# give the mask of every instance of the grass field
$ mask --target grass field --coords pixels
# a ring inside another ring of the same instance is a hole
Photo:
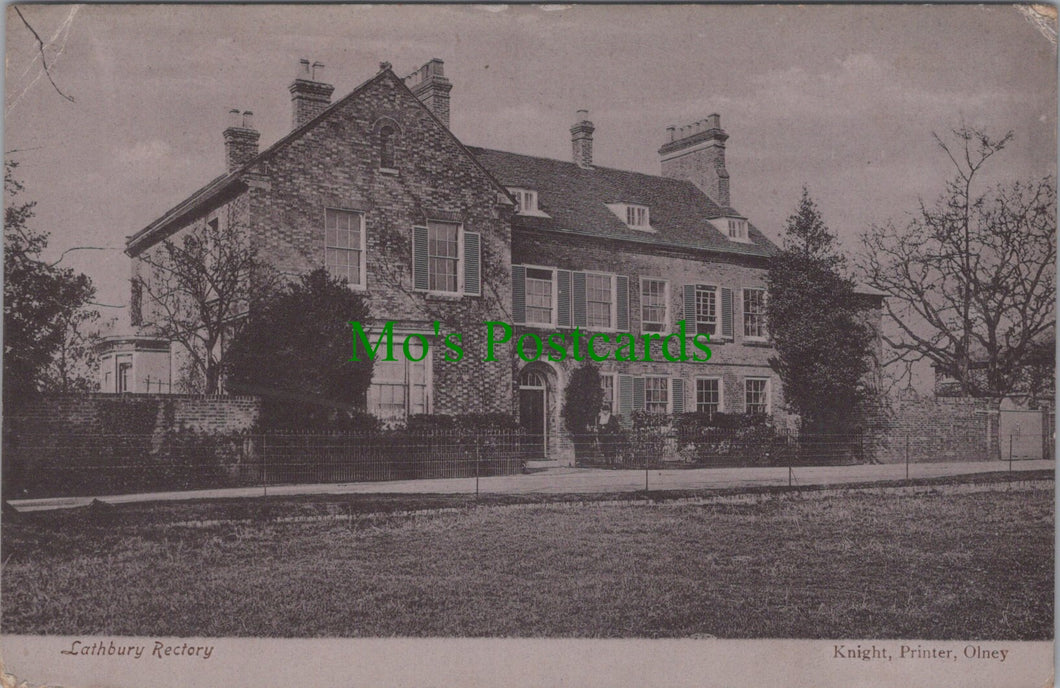
[[[3,526],[2,630],[11,633],[171,636],[506,636],[796,638],[1041,639],[1053,637],[1053,489],[1000,486],[979,492],[960,492],[942,485],[929,494],[876,494],[856,491],[832,496],[770,498],[751,504],[631,506],[615,504],[491,506],[415,516],[355,513],[337,504],[314,505],[314,513],[332,512],[339,520],[284,524],[267,520],[188,527],[146,517],[143,505],[128,519],[86,510],[6,520]],[[269,513],[306,513],[306,505],[292,502]],[[186,507],[172,507],[171,519],[190,515]]]

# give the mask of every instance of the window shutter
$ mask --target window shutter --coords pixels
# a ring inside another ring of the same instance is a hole
[[[585,326],[587,322],[586,291],[586,274],[583,272],[574,272],[572,275],[572,319],[574,327],[580,327]]]
[[[733,293],[731,289],[727,288],[721,288],[721,334],[723,338],[733,339]]]
[[[571,282],[572,276],[570,271],[564,270],[557,270],[557,316],[558,327],[567,328],[571,327]]]
[[[469,232],[464,232],[464,293],[468,295],[481,296],[481,242],[479,233]]]
[[[629,322],[629,280],[627,276],[620,275],[616,277],[616,307],[617,311],[616,322],[616,329],[623,331],[629,331],[630,327]]]
[[[633,410],[644,410],[645,406],[645,380],[641,377],[637,377],[633,379]]]
[[[428,264],[428,231],[427,227],[413,227],[413,288],[416,290],[429,290]]]
[[[686,333],[694,335],[697,334],[697,327],[695,305],[695,293],[696,289],[695,285],[684,285],[684,316],[686,327]]]
[[[684,413],[684,404],[685,400],[684,387],[684,380],[680,378],[672,378],[671,388],[672,394],[672,401],[671,403],[672,413],[676,415]]]
[[[618,392],[618,412],[624,421],[629,421],[633,406],[633,378],[628,375],[619,375],[618,378],[619,387]]]
[[[520,265],[512,265],[512,315],[514,323],[521,323],[525,322],[525,267]]]

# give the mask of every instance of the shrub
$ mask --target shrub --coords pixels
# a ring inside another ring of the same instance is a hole
[[[498,413],[472,414],[451,415],[445,414],[420,414],[409,416],[404,428],[413,432],[435,431],[452,432],[462,434],[478,434],[490,432],[503,432],[514,431],[519,428],[517,421],[509,414]]]
[[[679,451],[696,463],[719,465],[775,465],[788,462],[793,458],[794,445],[788,436],[773,427],[766,416],[758,415],[727,413],[686,413],[678,416],[674,423]]]
[[[676,454],[676,447],[672,441],[671,428],[674,416],[667,414],[650,413],[645,411],[634,411],[631,415],[632,433],[631,431],[630,450],[631,456],[626,458],[640,464],[658,462]]]
[[[365,413],[346,410],[364,407],[373,369],[373,359],[357,342],[348,322],[355,321],[368,325],[369,311],[364,297],[320,268],[266,299],[260,307],[251,311],[245,324],[239,329],[226,354],[226,385],[230,391],[263,396],[260,425],[264,430],[371,430],[375,422]],[[351,360],[351,345],[356,358]]]
[[[603,392],[599,372],[596,366],[591,363],[586,363],[573,371],[564,392],[564,400],[561,412],[565,427],[572,435],[576,458],[584,458],[592,453],[594,431],[603,401]]]
[[[178,428],[163,435],[156,451],[151,458],[150,479],[145,487],[171,489],[188,489],[222,487],[238,484],[243,476],[239,472],[250,457],[246,455],[250,447],[247,435],[240,432],[208,433],[188,428]]]

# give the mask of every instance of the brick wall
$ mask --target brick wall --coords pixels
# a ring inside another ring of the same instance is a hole
[[[998,441],[998,406],[996,400],[976,398],[942,398],[922,397],[906,390],[893,404],[888,415],[870,443],[875,460],[886,463],[898,463],[906,461],[907,447],[910,462],[966,461],[983,461],[996,460],[1000,457]]]
[[[239,396],[175,395],[161,394],[60,394],[44,395],[20,408],[18,414],[4,417],[4,430],[27,435],[37,434],[92,433],[101,432],[105,416],[120,416],[123,406],[128,408],[148,406],[154,418],[151,433],[157,436],[184,428],[210,434],[247,431],[251,429],[260,412],[260,401],[257,397]]]
[[[684,319],[683,287],[687,284],[708,284],[732,289],[734,294],[734,339],[721,342],[712,337],[710,362],[667,362],[659,340],[652,343],[652,362],[621,362],[612,360],[596,363],[601,372],[636,376],[657,375],[684,380],[684,411],[696,411],[695,377],[720,378],[722,388],[722,409],[727,412],[743,412],[745,408],[744,380],[749,377],[762,377],[771,379],[771,403],[775,420],[782,425],[789,425],[795,420],[783,412],[783,392],[781,382],[769,367],[768,360],[775,352],[768,344],[743,337],[742,288],[765,288],[766,264],[763,258],[736,255],[688,251],[564,234],[515,230],[512,239],[512,263],[581,271],[598,271],[628,276],[630,286],[629,305],[630,331],[637,339],[636,354],[643,359],[642,318],[640,283],[642,277],[668,280],[669,285],[669,313],[664,335],[674,332],[678,320]],[[582,364],[569,358],[562,362],[545,362],[546,352],[537,367],[558,387],[557,393],[548,397],[550,437],[561,458],[569,458],[570,441],[559,416],[563,389],[572,370]],[[532,330],[543,336],[555,329],[516,326],[513,342],[523,333]],[[513,356],[515,375],[527,364]],[[691,357],[697,350],[689,342],[687,354]]]
[[[602,372],[617,372],[634,375],[656,374],[685,378],[686,410],[695,410],[694,386],[693,379],[697,376],[722,378],[725,411],[742,412],[744,404],[743,381],[745,377],[769,377],[772,381],[772,405],[775,413],[780,411],[782,392],[780,380],[769,368],[768,359],[776,352],[764,342],[746,340],[743,335],[742,310],[742,288],[765,288],[766,266],[761,258],[720,254],[700,255],[660,248],[626,246],[620,242],[610,242],[570,235],[518,232],[513,233],[513,263],[536,265],[572,270],[602,271],[628,276],[630,285],[630,330],[638,339],[638,353],[642,350],[640,278],[666,279],[669,283],[669,322],[665,334],[673,333],[676,322],[684,318],[683,286],[687,284],[709,284],[733,289],[734,295],[734,340],[711,342],[712,357],[708,363],[672,363],[663,358],[661,345],[657,342],[653,344],[653,362],[631,363],[608,361],[598,364]],[[519,327],[513,340],[528,328]],[[696,350],[690,345],[688,349],[690,357]],[[569,368],[573,366],[569,361],[562,366]]]
[[[21,497],[120,493],[237,485],[254,476],[257,466],[253,439],[245,435],[259,415],[259,400],[253,397],[141,394],[51,394],[24,403],[17,414],[5,415],[3,430],[3,491],[8,498]]]
[[[375,321],[395,320],[401,330],[431,333],[436,320],[442,333],[463,332],[465,356],[461,362],[446,362],[440,340],[432,339],[430,349],[433,365],[433,411],[448,414],[510,411],[511,379],[507,361],[483,363],[482,321],[506,320],[511,298],[510,275],[510,209],[499,203],[498,186],[397,80],[387,77],[371,81],[357,96],[343,102],[322,122],[269,156],[267,182],[250,190],[252,223],[266,259],[283,272],[303,273],[324,265],[324,216],[326,207],[363,213],[367,247],[365,296]],[[459,222],[465,231],[481,234],[482,296],[431,295],[413,291],[411,229],[430,219]],[[394,169],[381,170],[376,137],[382,122],[396,130]]]

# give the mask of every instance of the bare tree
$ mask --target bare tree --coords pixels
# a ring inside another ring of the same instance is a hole
[[[139,257],[148,269],[133,286],[134,320],[138,309],[138,292],[142,294],[144,319],[157,333],[181,344],[188,354],[192,368],[203,380],[205,394],[218,393],[226,345],[243,321],[245,314],[271,292],[277,277],[259,260],[258,251],[233,210],[229,209],[215,220],[196,225],[161,243]]]
[[[862,236],[863,250],[858,262],[868,284],[889,294],[885,306],[889,329],[882,337],[894,354],[889,363],[928,360],[958,381],[965,395],[1004,395],[1016,390],[1038,344],[1055,326],[1056,190],[1053,176],[979,190],[984,166],[1012,140],[1012,132],[998,138],[964,126],[952,132],[955,140],[934,139],[956,169],[943,194],[930,208],[922,200],[917,213],[905,227],[875,226]]]

